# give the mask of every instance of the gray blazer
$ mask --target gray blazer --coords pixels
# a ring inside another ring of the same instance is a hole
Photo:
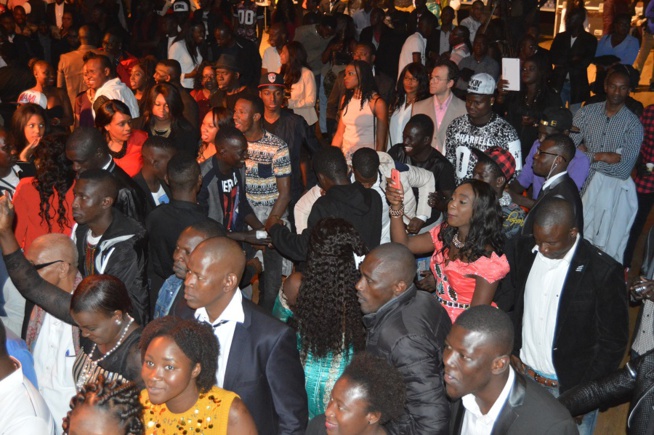
[[[432,147],[436,149],[445,155],[445,151],[444,147],[446,140],[446,132],[449,125],[454,119],[467,113],[465,102],[452,94],[452,99],[444,116],[440,125],[437,125],[434,107],[434,96],[413,104],[411,116],[419,114],[424,114],[430,117],[434,123],[434,133],[432,141]]]

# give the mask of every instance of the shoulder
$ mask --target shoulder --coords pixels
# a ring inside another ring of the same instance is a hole
[[[256,334],[260,337],[264,337],[268,338],[273,337],[281,337],[289,333],[294,336],[292,330],[289,326],[275,318],[250,301],[244,298],[242,303],[246,321],[249,325],[249,328],[256,330]],[[247,322],[249,316],[250,321]]]
[[[520,416],[531,425],[538,421],[546,420],[550,427],[563,423],[573,423],[572,419],[567,409],[542,387],[534,382],[534,381],[516,373],[516,377],[521,376],[525,383],[525,396]]]
[[[417,101],[413,104],[412,113],[413,114],[417,114],[424,113],[428,108],[434,104],[434,97],[430,97],[428,98],[423,100]]]
[[[621,267],[619,263],[609,255],[604,252],[585,239],[580,239],[574,258],[581,258],[585,255],[589,260],[590,266],[598,271],[602,271],[606,274],[613,272],[616,270],[621,270]]]

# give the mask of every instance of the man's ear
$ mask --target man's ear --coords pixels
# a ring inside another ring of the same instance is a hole
[[[262,116],[261,114],[257,113],[256,112],[253,116],[253,120],[256,122],[260,121]]]
[[[104,68],[104,72],[107,77],[110,77],[111,73],[111,72],[110,68]]]
[[[396,282],[393,286],[393,293],[396,297],[403,293],[408,287],[407,283],[402,280]]]
[[[503,356],[496,357],[493,361],[491,367],[491,371],[493,375],[498,375],[502,373],[507,370],[510,366],[510,355],[501,355]]]
[[[230,273],[225,277],[224,282],[223,292],[227,293],[238,287],[240,280],[240,279],[236,274],[232,273]]]
[[[103,198],[101,204],[103,208],[111,208],[115,202],[113,198],[108,196]]]

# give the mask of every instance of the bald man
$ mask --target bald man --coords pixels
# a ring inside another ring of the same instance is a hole
[[[356,285],[359,300],[364,316],[364,323],[368,331],[366,350],[385,359],[402,373],[407,386],[407,403],[404,415],[386,424],[385,428],[389,434],[425,434],[436,435],[448,433],[450,408],[443,386],[443,363],[441,358],[445,339],[451,327],[449,316],[433,296],[418,290],[413,283],[416,272],[415,258],[407,248],[399,244],[389,243],[380,246],[371,251],[360,266],[361,278]]]
[[[77,328],[56,318],[39,307],[34,307],[27,330],[26,341],[34,356],[34,367],[39,383],[38,389],[46,402],[56,422],[60,422],[70,409],[69,404],[70,398],[76,394],[76,389],[71,368],[74,358],[79,347],[79,332]],[[47,234],[34,240],[24,255],[33,265],[43,279],[69,293],[73,291],[82,278],[77,268],[78,258],[77,248],[74,243],[68,236],[61,234]],[[56,433],[62,433],[59,428]]]
[[[195,310],[195,316],[198,321],[211,324],[220,345],[217,376],[217,386],[236,392],[241,398],[254,418],[259,434],[304,434],[308,418],[304,373],[300,360],[294,331],[262,311],[254,304],[243,297],[238,286],[246,264],[245,256],[239,244],[227,238],[219,237],[206,240],[199,244],[192,253],[187,263],[188,272],[184,284],[184,297],[189,307]]]

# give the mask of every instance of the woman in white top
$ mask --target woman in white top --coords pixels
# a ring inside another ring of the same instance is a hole
[[[388,127],[388,112],[386,102],[378,95],[371,65],[365,62],[356,60],[347,65],[345,72],[344,83],[346,90],[341,103],[341,115],[335,135],[331,144],[341,148],[349,162],[353,153],[360,148],[367,147],[381,151],[386,150]]]
[[[391,116],[390,120],[388,148],[403,141],[403,130],[411,117],[412,107],[413,103],[423,100],[430,97],[429,88],[429,80],[426,67],[419,63],[414,62],[406,65],[401,72],[396,86],[394,99],[390,107]]]
[[[302,44],[296,41],[292,41],[285,44],[280,53],[280,57],[282,65],[281,72],[284,78],[285,85],[287,90],[287,107],[293,110],[294,113],[303,117],[309,126],[311,126],[316,123],[318,119],[315,108],[316,98],[316,88],[315,77],[311,70],[307,68],[307,54]]]
[[[190,91],[194,88],[194,79],[198,71],[198,66],[203,62],[203,57],[200,51],[200,45],[204,42],[205,34],[205,28],[203,22],[199,22],[192,25],[187,31],[180,34],[173,43],[168,50],[168,58],[176,60],[180,63],[182,73],[181,78],[182,86]]]

